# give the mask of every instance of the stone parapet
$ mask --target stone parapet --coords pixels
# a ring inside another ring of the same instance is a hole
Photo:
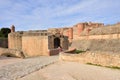
[[[4,48],[0,48],[0,56],[8,56],[21,58],[25,58],[25,57],[22,51],[20,50],[10,49]]]
[[[74,35],[75,39],[74,37],[74,40],[78,40],[89,39],[120,39],[120,34],[107,34],[105,35],[93,35],[81,36]]]
[[[120,67],[120,54],[118,53],[104,52],[88,52],[77,54],[73,54],[61,52],[59,56],[59,59],[63,61],[74,61],[75,62],[86,63],[84,64],[89,63],[105,66],[107,66],[114,67],[112,66],[116,67]]]
[[[48,36],[48,33],[46,32],[26,32],[22,35],[25,36]]]
[[[59,54],[60,50],[58,49],[50,49],[49,51],[48,49],[48,54],[49,56],[54,55],[55,55]]]

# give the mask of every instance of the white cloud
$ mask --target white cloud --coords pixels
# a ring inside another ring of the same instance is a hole
[[[0,17],[0,27],[3,26],[9,26],[14,23],[18,30],[22,30],[37,29],[45,29],[51,27],[64,26],[68,26],[76,24],[77,22],[86,21],[96,21],[108,23],[113,23],[117,21],[120,21],[120,15],[119,17],[120,12],[119,10],[120,4],[119,6],[120,1],[118,0],[80,0],[1,0],[0,3],[0,8],[1,12]]]

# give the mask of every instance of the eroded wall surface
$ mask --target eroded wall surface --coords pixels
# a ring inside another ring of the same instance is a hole
[[[8,45],[9,49],[14,49],[21,50],[22,48],[22,34],[24,33],[15,32],[14,33],[10,33],[8,36]]]
[[[72,61],[83,63],[87,63],[99,65],[104,66],[119,67],[120,67],[120,54],[117,54],[109,52],[98,52],[100,51],[92,52],[88,51],[88,52],[77,54],[72,54],[64,53],[60,53],[59,59],[65,61],[70,61],[74,62]]]
[[[37,56],[48,55],[48,36],[38,36],[40,35],[36,36],[29,35],[27,36],[23,36],[22,39],[22,49],[25,55],[29,57]]]

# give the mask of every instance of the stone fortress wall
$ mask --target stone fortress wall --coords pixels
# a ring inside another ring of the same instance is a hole
[[[74,47],[78,48],[79,47],[75,45],[79,45],[82,46],[84,45],[90,42],[90,43],[93,42],[92,44],[95,44],[96,43],[100,45],[101,44],[102,46],[101,42],[105,43],[103,44],[108,44],[109,46],[109,42],[110,43],[114,45],[117,45],[117,41],[119,44],[120,32],[120,23],[115,24],[111,25],[106,25],[106,26],[102,23],[84,22],[86,23],[79,23],[71,27],[63,28],[59,28],[61,34],[62,33],[64,35],[68,36],[69,42],[75,46],[71,46]],[[90,45],[85,45],[87,46],[91,45],[89,44]],[[111,46],[113,47],[115,46]]]
[[[25,33],[24,35],[23,33],[22,40],[22,49],[25,55],[28,56],[29,54],[30,57],[35,56],[47,55],[49,55],[45,53],[48,53],[48,38],[47,33],[40,33],[42,34],[38,33],[37,34],[35,33]]]
[[[100,65],[104,66],[119,67],[120,67],[120,23],[116,23],[118,24],[103,26],[105,25],[101,24],[98,26],[96,23],[97,27],[91,26],[87,26],[83,24],[85,23],[80,23],[82,24],[78,24],[72,27],[73,29],[73,37],[71,47],[74,47],[80,50],[86,51],[85,53],[79,54],[70,54],[62,53],[60,54],[60,58],[61,60],[70,61],[77,61],[83,63],[88,63]]]
[[[60,28],[60,29],[62,33],[63,34],[67,36],[68,36],[68,38],[73,40],[86,39],[113,39],[111,38],[115,39],[119,38],[120,28],[120,23],[115,24],[111,25],[105,25],[102,23],[98,23],[87,22],[83,23],[79,23],[71,27],[64,28]]]
[[[112,52],[119,53],[119,46],[120,40],[119,42],[120,34],[120,23],[117,24],[104,26],[104,24],[102,23],[85,22],[83,23],[79,23],[71,27],[57,28],[53,28],[46,30],[32,30],[24,32],[23,31],[19,32],[14,32],[15,30],[14,26],[12,26],[11,32],[9,35],[9,48],[12,49],[23,50],[23,51],[27,57],[29,55],[30,57],[34,56],[43,55],[50,55],[51,53],[56,54],[55,52],[60,52],[57,50],[53,48],[55,48],[54,41],[55,39],[60,38],[57,40],[60,40],[60,45],[63,49],[67,50],[69,45],[69,47],[74,47],[80,50],[89,51],[95,51],[106,52],[107,50],[107,53]],[[68,40],[69,40],[69,44],[68,45]]]
[[[11,49],[15,49],[22,50],[22,38],[23,32],[13,32],[15,33],[10,33],[8,36],[8,43],[9,41],[8,45],[9,43],[8,47]]]
[[[105,48],[107,51],[116,51],[116,53],[119,49],[119,45],[120,41],[119,43],[120,35],[120,25],[118,22],[117,24],[105,26],[102,25],[96,28],[97,27],[90,28],[93,26],[89,27],[89,26],[83,30],[81,31],[81,29],[79,30],[78,28],[78,34],[73,34],[74,39],[73,37],[72,47],[77,47],[79,49],[84,50],[88,50],[86,49],[91,50],[96,50],[94,49],[98,50],[98,49],[102,51],[103,51],[103,47],[105,52]],[[98,45],[100,46],[95,46]],[[80,30],[81,32],[79,32]]]
[[[84,35],[81,35],[84,31],[86,35],[87,34],[86,36],[83,36],[85,37],[89,35],[88,34],[91,30],[97,28],[102,27],[105,25],[102,23],[95,23],[89,22],[85,22],[83,23],[79,23],[75,25],[74,25],[71,27],[61,28],[57,28],[60,29],[60,33],[62,33],[64,35],[68,36],[70,42],[73,42],[71,41],[81,38],[79,37],[84,37],[82,36]]]
[[[47,50],[48,52],[47,44],[48,46],[48,42],[47,39],[48,41],[47,32],[38,31],[40,32],[36,31],[30,31],[26,32],[20,31],[21,32],[16,32],[10,33],[8,37],[9,43],[9,49],[22,50],[23,51],[25,56],[28,57],[38,56],[43,55],[48,55],[47,52],[48,54]]]
[[[52,30],[54,31],[50,30],[36,30],[24,31],[20,31],[14,32],[15,30],[14,31],[15,27],[13,25],[12,27],[11,32],[8,36],[9,45],[9,49],[13,49],[23,51],[23,52],[25,56],[26,57],[41,56],[47,56],[55,54],[58,54],[59,52],[59,51],[58,47],[60,46],[64,49],[68,49],[68,40],[67,36],[62,35],[61,33],[55,31],[57,30],[59,31],[58,29]],[[56,38],[56,43],[55,41]]]
[[[59,53],[59,51],[58,47],[62,47],[63,50],[67,50],[69,46],[70,47],[74,47],[77,49],[81,50],[86,51],[85,53],[81,54],[66,54],[62,53],[60,54],[60,58],[61,60],[74,61],[78,61],[83,63],[87,63],[98,64],[104,66],[116,66],[120,67],[120,45],[120,23],[116,23],[118,24],[104,26],[104,24],[102,23],[84,22],[86,23],[79,23],[71,27],[57,28],[53,28],[46,30],[38,30],[22,31],[15,32],[15,27],[13,26],[12,25],[11,32],[8,36],[8,45],[9,49],[13,50],[13,49],[21,52],[22,51],[25,57],[29,57],[45,55],[49,56],[50,55]],[[69,43],[68,41],[69,39]],[[2,48],[1,50],[3,50]]]

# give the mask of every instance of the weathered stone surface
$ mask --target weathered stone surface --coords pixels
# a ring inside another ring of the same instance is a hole
[[[25,57],[22,51],[18,50],[10,49],[4,48],[0,48],[0,57],[1,55],[8,56],[9,56],[21,58],[25,58]]]
[[[48,54],[51,55],[55,55],[59,54],[60,50],[61,49],[56,48],[58,49],[52,49],[48,50]]]
[[[8,38],[8,48],[13,49],[21,50],[22,48],[22,38],[23,32],[12,32],[14,33],[9,33]]]
[[[47,50],[57,49],[55,48],[61,47],[65,50],[68,49],[68,43],[69,45],[68,38],[69,37],[59,34],[61,33],[49,34],[46,30],[44,31],[34,31],[18,32],[10,33],[8,37],[9,45],[9,49],[13,49],[20,50],[24,52],[25,57],[29,57],[42,56],[49,56],[49,51]],[[56,53],[53,51],[53,53],[51,53],[51,51],[50,50],[50,54],[52,54]],[[55,42],[56,37],[57,39]],[[56,41],[56,45],[55,43]],[[72,34],[71,35],[72,37]]]
[[[67,53],[74,53],[76,49],[77,48],[70,48],[70,49],[63,52]]]
[[[115,53],[113,52],[117,53],[115,52],[119,53],[120,51],[120,40],[118,39],[85,39],[87,40],[83,39],[81,40],[77,40],[73,41],[71,46],[76,48],[80,50],[87,51],[105,51],[112,52]]]
[[[4,66],[5,67],[0,67],[0,80],[17,80],[19,78],[24,77],[24,76],[29,74],[40,69],[41,69],[46,66],[54,63],[58,61],[58,56],[52,56],[50,57],[46,56],[42,56],[40,57],[36,57],[24,59],[20,62]]]
[[[104,66],[110,66],[113,67],[113,66],[117,67],[115,66],[120,67],[120,54],[118,54],[107,52],[93,51],[95,52],[88,51],[88,52],[77,54],[72,54],[64,53],[60,53],[59,59],[65,61],[72,61],[84,63],[89,63],[96,64]]]
[[[20,79],[17,80],[120,80],[120,72],[119,70],[115,70],[102,67],[95,66],[91,65],[87,65],[75,62],[65,62],[61,61],[63,62],[58,62],[40,70],[32,73]]]
[[[47,38],[49,37],[45,36],[23,36],[22,39],[22,50],[24,53],[26,57],[30,57],[39,56],[44,56],[42,55],[46,56],[45,55],[47,56],[48,54],[47,50],[48,52],[48,39]]]
[[[110,25],[102,27],[92,29],[89,33],[89,35],[105,35],[112,34],[116,34],[120,33],[120,24],[113,24],[115,25]],[[84,32],[81,32],[81,36],[83,36],[88,35]]]

